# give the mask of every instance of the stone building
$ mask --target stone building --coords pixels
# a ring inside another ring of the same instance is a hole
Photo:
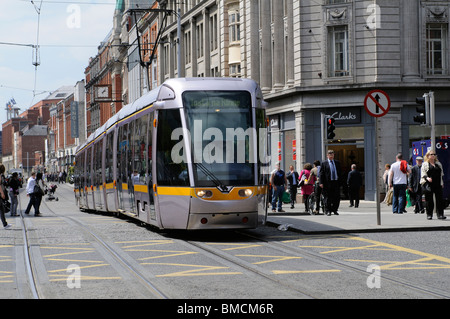
[[[411,157],[411,141],[430,138],[430,129],[412,121],[416,111],[415,98],[434,90],[436,99],[437,136],[450,135],[450,97],[449,2],[426,0],[203,0],[184,1],[167,0],[158,2],[161,7],[181,12],[181,38],[177,40],[177,23],[175,15],[170,18],[159,49],[160,83],[168,78],[180,76],[235,76],[251,78],[259,82],[269,106],[267,112],[270,119],[270,130],[272,162],[277,161],[280,154],[282,167],[286,169],[293,163],[299,171],[305,163],[322,158],[321,113],[336,118],[336,138],[332,141],[327,141],[325,146],[334,149],[346,172],[350,170],[350,165],[356,163],[364,175],[363,197],[374,200],[376,169],[383,170],[384,164],[394,162],[396,153],[403,152],[406,158]],[[379,120],[379,143],[375,142],[375,119],[366,112],[364,105],[365,96],[376,88],[387,93],[391,101],[391,111]],[[181,64],[177,65],[177,45],[180,41]],[[296,161],[293,156],[293,144],[296,148]],[[377,145],[379,162],[375,162]]]

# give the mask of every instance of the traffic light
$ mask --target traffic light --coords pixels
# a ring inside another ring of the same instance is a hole
[[[429,123],[428,118],[429,114],[429,98],[428,94],[424,94],[424,96],[422,97],[418,97],[416,98],[416,102],[419,106],[415,107],[418,114],[413,118],[414,122],[419,123],[422,125],[428,124]]]
[[[335,136],[335,135],[334,131],[336,127],[335,126],[335,119],[331,117],[330,117],[326,119],[327,123],[326,127],[327,129],[327,139],[329,140],[333,140]]]

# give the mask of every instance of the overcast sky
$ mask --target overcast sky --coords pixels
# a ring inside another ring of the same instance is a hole
[[[12,98],[16,101],[21,113],[44,98],[51,92],[62,86],[75,85],[77,81],[84,79],[84,72],[90,57],[96,56],[98,44],[105,39],[112,27],[116,0],[0,0],[0,125],[6,121],[6,104]],[[35,72],[33,49],[30,45],[35,45],[39,41],[40,64]],[[38,29],[38,14],[40,6],[39,40],[37,39]]]

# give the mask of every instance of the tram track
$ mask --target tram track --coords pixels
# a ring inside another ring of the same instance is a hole
[[[284,276],[277,276],[263,268],[242,259],[229,252],[209,244],[208,239],[202,238],[200,240],[194,239],[190,235],[184,232],[184,236],[175,236],[180,245],[199,251],[215,260],[240,269],[252,276],[262,278],[266,281],[285,288],[293,293],[296,297],[301,298],[315,299],[324,298],[324,296],[314,292],[303,290],[302,287],[293,283]],[[312,262],[323,265],[331,265],[337,269],[344,270],[355,274],[365,282],[369,274],[366,268],[360,265],[321,254],[301,247],[295,247],[287,243],[271,240],[259,235],[255,232],[242,230],[237,230],[233,232],[248,239],[250,244],[257,244],[265,247],[269,249],[278,251],[285,255],[300,256],[308,259]],[[387,282],[397,286],[401,286],[406,290],[410,290],[425,297],[442,298],[446,299],[450,298],[450,293],[445,291],[390,274],[383,272],[382,277],[383,282]],[[92,237],[113,255],[116,259],[127,267],[130,266],[126,259],[97,234],[88,227],[78,220],[71,217],[63,216],[73,223],[75,223],[89,233]],[[136,276],[145,282],[148,281],[142,273],[137,272]],[[59,217],[62,217],[56,213],[46,204],[50,211]],[[168,298],[161,291],[159,298]],[[135,271],[132,266],[130,271]]]
[[[253,274],[263,278],[275,284],[286,288],[294,292],[297,298],[308,299],[316,299],[315,297],[299,289],[293,285],[291,285],[288,281],[277,279],[249,263],[244,262],[240,259],[231,255],[224,253],[217,249],[208,246],[207,244],[190,241],[185,242],[216,257],[218,257]]]
[[[21,225],[22,227],[23,247],[24,259],[28,280],[29,287],[32,293],[33,299],[41,299],[41,294],[38,290],[38,284],[36,278],[36,274],[34,271],[31,255],[31,246],[28,235],[28,230],[26,226],[24,218],[21,207],[19,205]]]
[[[369,272],[368,274],[367,269],[358,265],[322,255],[299,247],[295,247],[279,242],[270,242],[260,237],[241,231],[235,231],[243,236],[261,241],[266,245],[272,248],[277,247],[284,252],[289,252],[299,254],[310,258],[314,260],[319,260],[328,264],[332,264],[342,269],[345,269],[359,274],[368,278]],[[385,281],[385,280],[397,285],[400,285],[406,288],[437,298],[450,299],[450,293],[436,288],[412,282],[391,274],[386,274],[385,271],[382,275],[382,280]]]
[[[57,213],[43,198],[41,205],[44,204],[47,211],[56,217],[63,220],[71,225],[77,226],[84,234],[88,234],[92,241],[98,244],[101,248],[103,254],[109,254],[108,259],[115,260],[119,266],[133,276],[140,284],[150,295],[146,294],[146,298],[152,297],[158,299],[168,299],[169,297],[159,288],[148,279],[146,275],[141,272],[131,261],[127,259],[123,252],[109,244],[100,234],[96,232],[90,227],[78,219],[70,216],[65,216]],[[42,292],[39,285],[38,275],[35,270],[34,261],[32,257],[31,248],[32,244],[28,235],[29,231],[26,224],[21,208],[19,207],[21,212],[20,217],[22,226],[23,242],[23,246],[29,286],[34,299],[46,298]],[[65,198],[66,201],[71,199]]]

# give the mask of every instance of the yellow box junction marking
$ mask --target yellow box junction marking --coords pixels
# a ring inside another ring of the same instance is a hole
[[[391,251],[404,253],[419,256],[420,258],[409,260],[393,260],[355,259],[344,259],[348,261],[374,264],[372,263],[383,264],[379,266],[383,270],[404,270],[435,269],[450,269],[450,258],[445,257],[408,248],[396,245],[360,237],[349,235],[341,235],[337,236],[331,236],[327,238],[333,238],[349,241],[354,241],[364,243],[360,246],[336,246],[314,245],[300,245],[301,248],[313,248],[324,249],[320,254],[330,254],[342,252],[359,250],[374,251]],[[322,239],[327,237],[320,236],[322,237],[312,237],[285,241],[286,243],[299,242],[313,239]]]

